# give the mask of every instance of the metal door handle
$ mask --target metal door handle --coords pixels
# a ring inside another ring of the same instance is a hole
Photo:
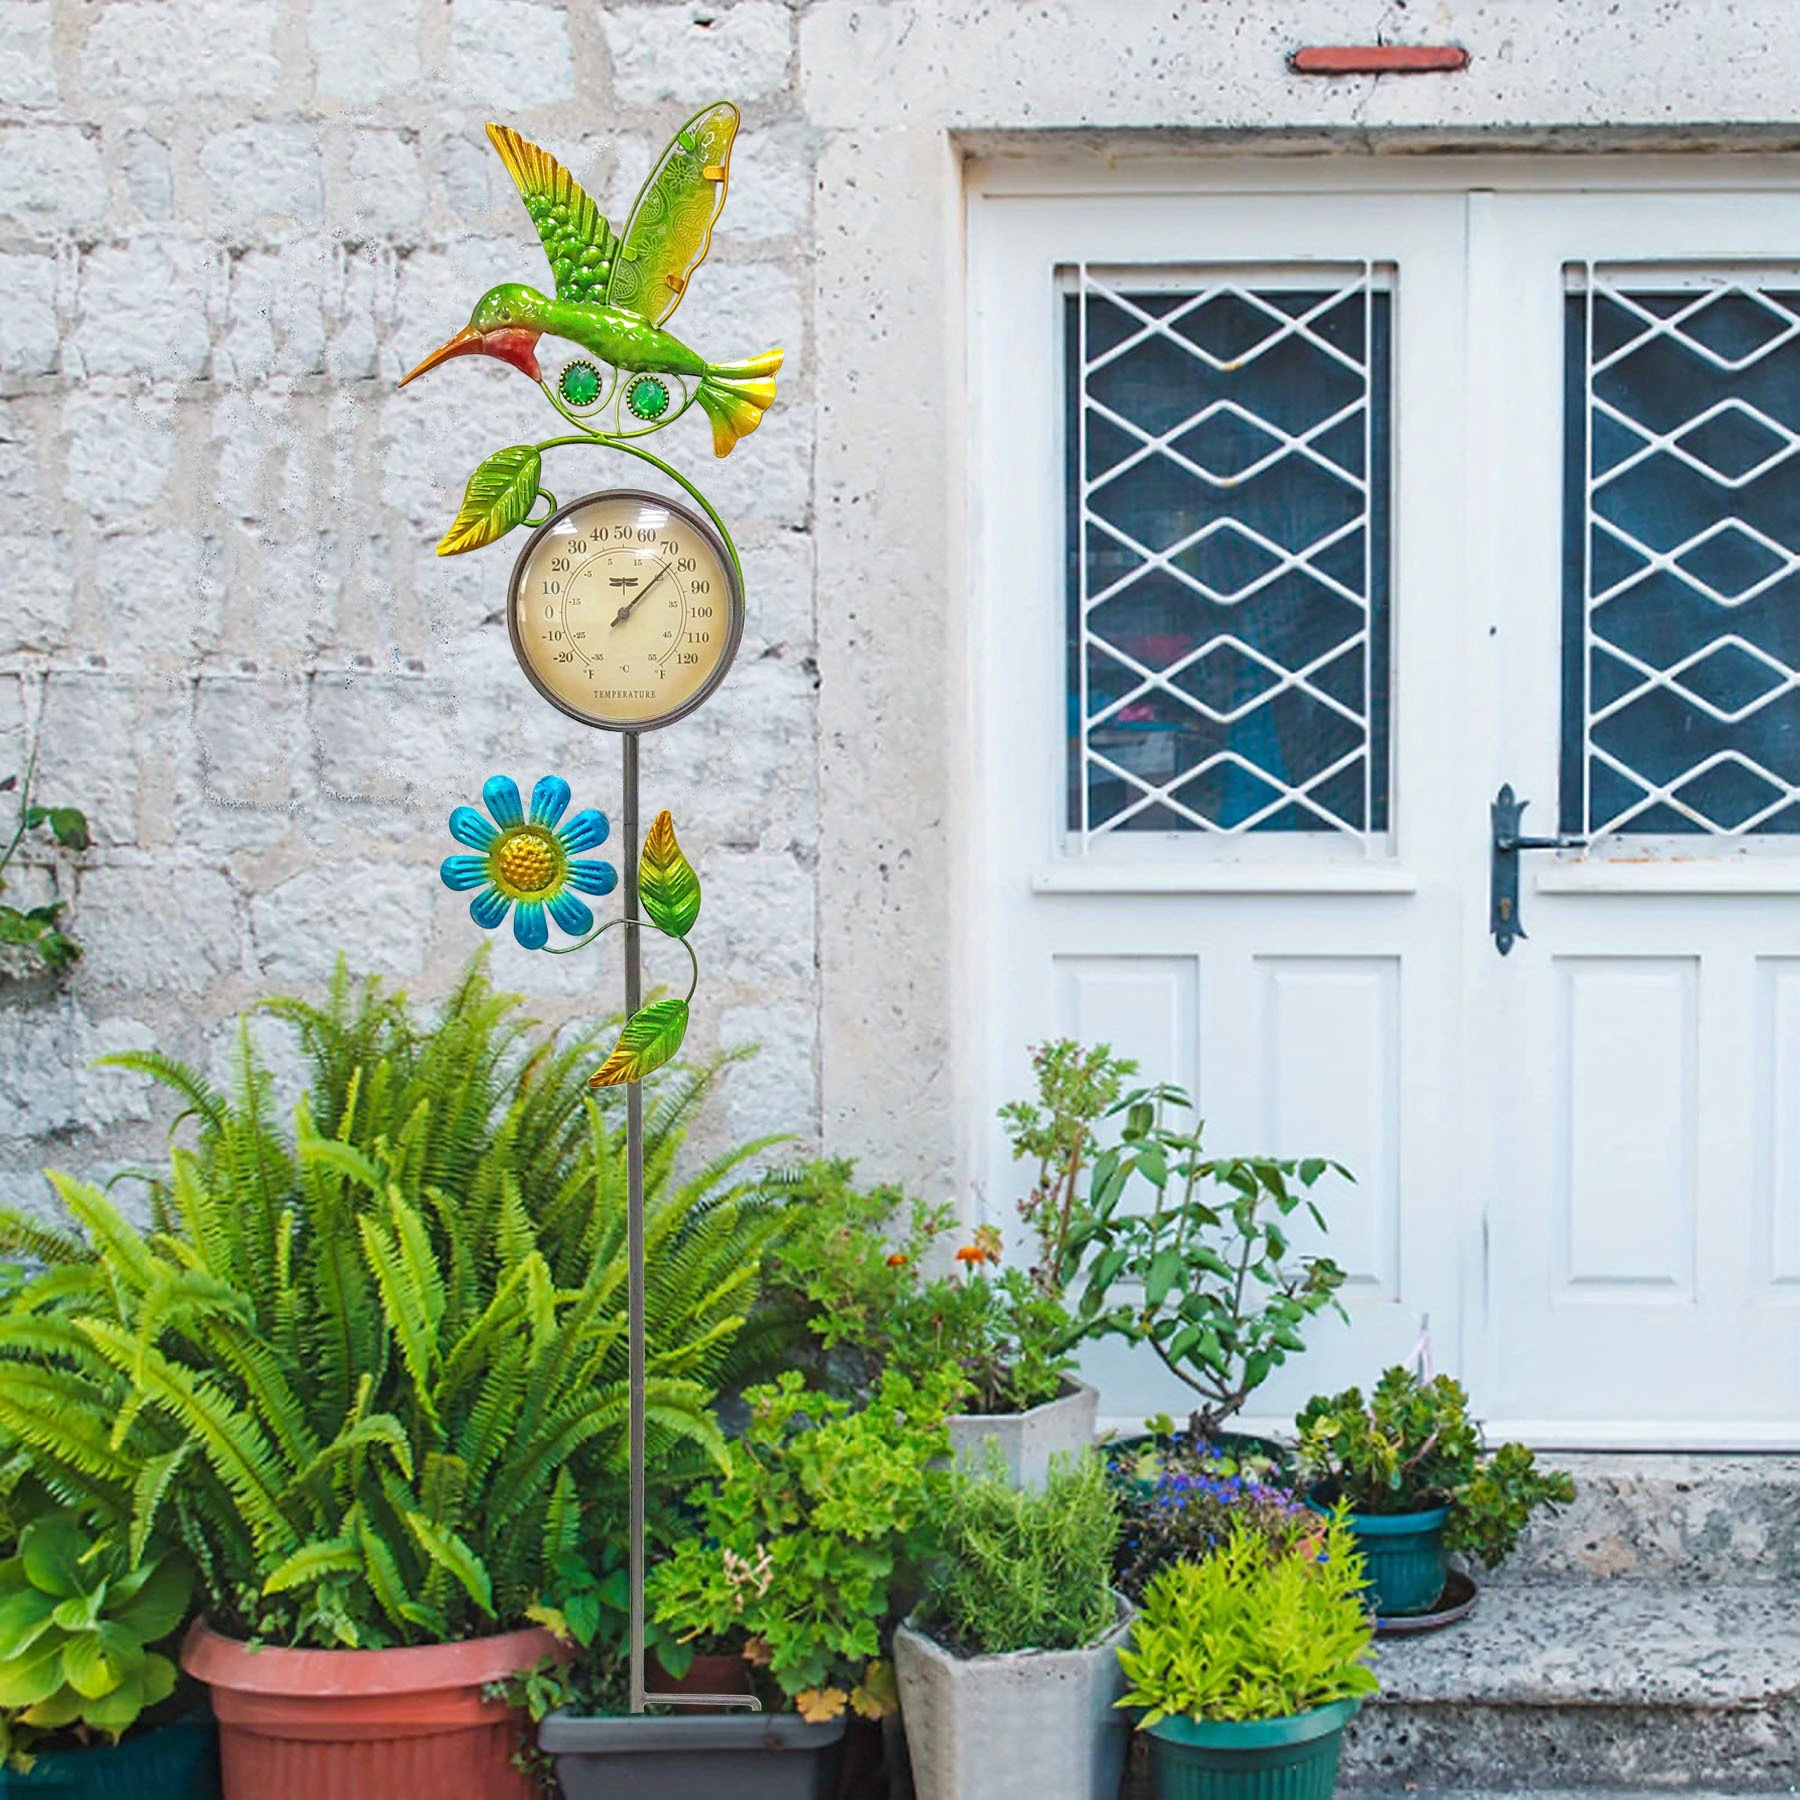
[[[1521,835],[1522,814],[1529,802],[1517,799],[1510,784],[1502,784],[1491,806],[1490,907],[1490,929],[1499,953],[1506,956],[1516,939],[1525,936],[1519,914],[1518,852],[1525,850],[1584,848],[1588,839],[1574,836],[1532,837]]]

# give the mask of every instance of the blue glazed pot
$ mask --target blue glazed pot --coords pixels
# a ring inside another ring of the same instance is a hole
[[[1373,1609],[1379,1618],[1401,1617],[1430,1611],[1443,1591],[1450,1570],[1443,1539],[1451,1508],[1443,1506],[1406,1514],[1382,1515],[1350,1513],[1347,1520],[1366,1563],[1366,1591]]]
[[[110,1746],[44,1752],[36,1756],[31,1772],[23,1775],[0,1766],[0,1800],[126,1800],[216,1800],[220,1792],[216,1726],[209,1713],[181,1719]]]
[[[1172,1717],[1147,1728],[1154,1800],[1330,1800],[1337,1778],[1343,1729],[1360,1708],[1360,1700],[1347,1699],[1287,1717],[1253,1721],[1202,1721]]]

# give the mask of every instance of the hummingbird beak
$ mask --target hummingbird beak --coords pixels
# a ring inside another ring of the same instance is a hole
[[[402,387],[427,371],[454,357],[477,353],[490,355],[518,369],[534,381],[542,380],[534,348],[541,333],[525,327],[507,326],[484,333],[468,325],[428,356],[399,382]]]

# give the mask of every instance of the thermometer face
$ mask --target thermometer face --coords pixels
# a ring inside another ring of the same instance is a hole
[[[646,491],[617,490],[586,496],[560,509],[531,537],[514,568],[508,619],[515,654],[539,693],[564,712],[603,729],[642,731],[663,726],[699,707],[723,678],[737,649],[743,622],[742,595],[735,569],[713,530],[696,512]]]

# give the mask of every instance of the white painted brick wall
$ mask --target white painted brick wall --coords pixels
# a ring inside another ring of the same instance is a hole
[[[502,278],[545,283],[541,253],[482,129],[499,116],[554,148],[619,214],[672,129],[716,88],[747,104],[729,222],[675,327],[716,355],[788,348],[782,408],[722,472],[702,430],[682,433],[679,458],[731,511],[752,576],[750,629],[738,676],[705,715],[646,747],[646,803],[671,806],[708,886],[696,1048],[780,1040],[719,1111],[711,1132],[818,1131],[814,898],[818,827],[808,335],[813,136],[790,84],[798,22],[786,4],[628,9],[540,0],[0,0],[0,775],[41,732],[41,797],[88,809],[98,842],[84,863],[27,868],[13,897],[64,893],[89,954],[66,985],[0,986],[0,1204],[38,1200],[44,1163],[96,1174],[155,1153],[166,1112],[138,1080],[87,1070],[96,1053],[150,1043],[223,1072],[233,1017],[262,992],[321,986],[341,949],[425,995],[441,991],[483,936],[437,879],[447,812],[493,771],[566,773],[583,802],[617,812],[617,744],[544,708],[513,665],[500,612],[515,544],[459,560],[433,554],[471,468],[493,448],[557,429],[541,398],[500,366],[462,362],[399,394],[393,384]],[[618,959],[531,957],[496,938],[495,971],[553,1019],[617,1007]],[[547,478],[562,497],[639,476],[637,468],[557,452]]]
[[[0,995],[0,1200],[35,1194],[42,1162],[101,1172],[155,1149],[160,1125],[139,1083],[86,1071],[96,1051],[140,1042],[221,1067],[231,1017],[270,987],[321,983],[337,950],[440,992],[479,936],[437,880],[445,813],[493,770],[566,772],[585,800],[612,801],[617,750],[542,706],[514,670],[499,615],[510,550],[440,561],[432,552],[468,472],[489,449],[547,431],[542,402],[501,367],[461,361],[400,394],[392,384],[498,279],[543,280],[542,258],[481,128],[499,114],[559,152],[618,220],[673,125],[719,91],[746,107],[729,209],[677,327],[715,356],[788,348],[779,407],[729,463],[714,465],[697,420],[676,428],[678,453],[738,525],[752,587],[741,667],[706,712],[646,746],[646,798],[672,807],[709,883],[698,1047],[767,1040],[769,1052],[733,1077],[716,1131],[796,1130],[869,1157],[870,1173],[941,1181],[954,1169],[968,1079],[957,915],[961,545],[959,150],[1120,154],[1273,127],[1350,156],[1412,131],[1411,146],[1620,141],[1615,127],[1797,135],[1791,0],[981,0],[0,0],[0,770],[42,725],[44,797],[87,806],[99,841],[85,868],[33,871],[68,894],[91,956],[61,993]],[[1385,35],[1466,42],[1474,63],[1454,79],[1302,81],[1286,71],[1288,49]],[[525,956],[500,938],[495,968],[553,1017],[611,1003],[617,962]],[[548,480],[564,497],[629,473],[553,452]]]

